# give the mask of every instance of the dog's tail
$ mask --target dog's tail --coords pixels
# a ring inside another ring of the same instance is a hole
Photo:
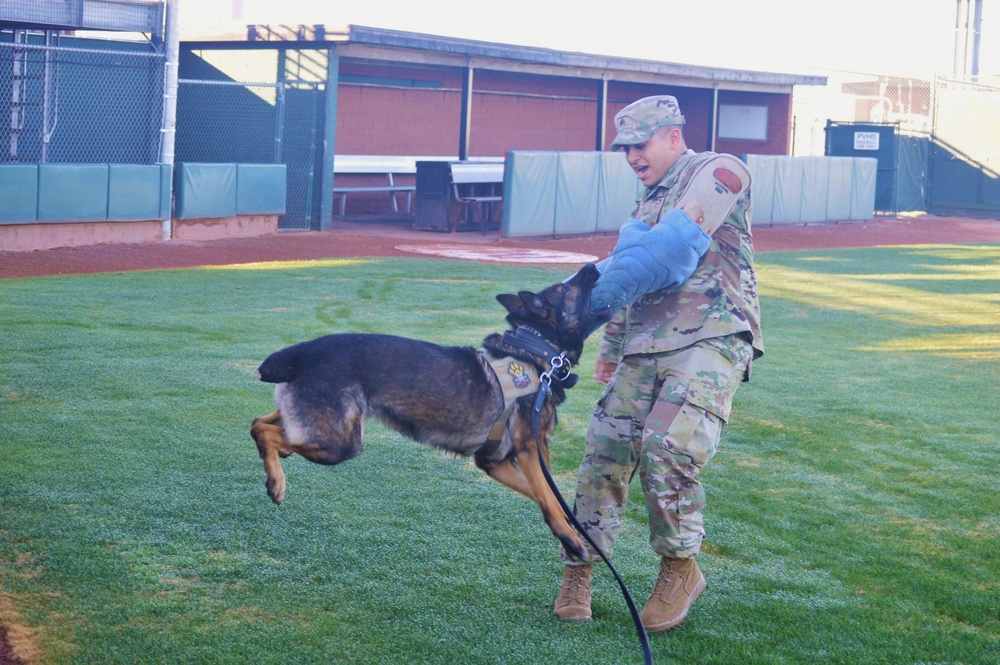
[[[290,382],[298,372],[298,350],[293,346],[278,351],[269,356],[258,368],[258,375],[261,381],[276,384]]]

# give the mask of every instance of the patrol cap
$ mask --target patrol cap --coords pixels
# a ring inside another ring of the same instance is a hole
[[[656,129],[664,126],[685,125],[685,117],[681,114],[676,98],[669,95],[662,95],[643,98],[632,103],[617,113],[615,117],[615,126],[617,130],[617,135],[612,145],[612,149],[618,149],[627,145],[635,145],[647,141]]]

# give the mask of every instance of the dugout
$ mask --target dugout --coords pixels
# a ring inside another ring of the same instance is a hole
[[[394,205],[385,176],[393,174],[392,189],[416,186],[416,172],[362,173],[338,170],[338,157],[381,156],[394,165],[400,161],[502,159],[511,151],[606,152],[614,135],[613,114],[636,98],[657,94],[676,95],[687,119],[686,135],[691,148],[741,154],[787,155],[790,150],[792,97],[795,85],[825,85],[825,77],[707,67],[511,45],[351,25],[346,27],[257,25],[226,34],[196,35],[182,33],[178,119],[178,159],[189,161],[227,159],[227,151],[255,151],[255,159],[281,159],[288,171],[288,214],[282,218],[281,228],[326,228],[343,205],[346,216],[388,211]],[[205,85],[194,91],[200,80],[240,84],[254,94]],[[333,196],[334,188],[349,192],[346,199]],[[274,97],[263,88],[274,85]]]
[[[72,5],[96,10],[67,15],[65,3],[54,0],[13,0],[0,6],[0,111],[17,120],[0,129],[0,192],[10,204],[0,216],[0,247],[7,249],[107,242],[144,242],[172,238],[260,234],[279,229],[325,229],[337,214],[383,213],[415,184],[415,169],[386,182],[391,173],[341,168],[358,158],[454,160],[503,159],[512,152],[601,153],[609,147],[614,113],[638,97],[655,94],[677,95],[688,121],[686,134],[691,147],[740,154],[788,155],[790,143],[792,94],[796,85],[824,85],[825,77],[706,67],[501,44],[358,26],[240,26],[237,31],[179,35],[175,132],[169,120],[165,0],[75,1]],[[138,41],[71,36],[70,28],[144,33]],[[174,153],[166,161],[163,140],[175,136]],[[122,13],[117,24],[96,9]],[[72,22],[99,15],[98,23]],[[334,199],[334,189],[349,193]]]

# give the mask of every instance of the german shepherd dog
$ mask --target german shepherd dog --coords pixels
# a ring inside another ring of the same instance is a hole
[[[585,339],[613,316],[611,311],[588,313],[590,294],[600,272],[589,263],[570,279],[539,291],[495,296],[508,312],[506,319],[513,331],[487,335],[481,352],[469,347],[444,347],[428,342],[381,334],[334,334],[288,347],[269,356],[258,369],[260,380],[275,384],[276,411],[253,421],[251,433],[264,464],[267,493],[277,505],[285,498],[286,480],[279,458],[296,453],[315,463],[336,465],[362,453],[363,421],[370,415],[415,441],[462,456],[473,456],[477,466],[492,478],[537,503],[551,531],[573,557],[584,557],[583,542],[567,521],[542,472],[531,422],[535,395],[518,396],[500,437],[488,437],[493,427],[506,411],[502,385],[484,353],[496,359],[511,357],[535,368],[540,375],[551,367],[550,358],[561,354],[574,366],[580,358]],[[544,403],[538,417],[539,438],[548,463],[547,443],[556,423],[555,406],[565,400],[565,389],[575,384],[577,376],[567,373],[552,380],[552,398]]]

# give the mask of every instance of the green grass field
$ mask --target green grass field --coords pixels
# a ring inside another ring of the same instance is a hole
[[[561,624],[550,610],[561,575],[556,546],[534,505],[487,479],[469,461],[441,455],[371,423],[363,456],[336,468],[287,459],[288,495],[280,508],[265,496],[263,470],[248,432],[251,418],[271,411],[270,387],[255,380],[254,369],[268,354],[288,344],[335,331],[384,332],[473,347],[502,324],[499,291],[538,289],[566,276],[567,270],[416,259],[348,260],[0,281],[0,616],[22,652],[48,663],[641,663],[639,647],[627,609],[610,573],[597,569],[593,623]],[[758,257],[767,356],[754,366],[754,381],[741,387],[720,452],[701,476],[708,490],[707,539],[700,561],[710,586],[680,629],[650,637],[656,663],[997,663],[1000,646],[1000,245],[973,245],[778,253]],[[591,378],[596,335],[563,409],[552,450],[555,477],[569,497],[598,387]],[[632,486],[631,505],[614,561],[641,607],[655,578],[658,560],[649,549],[639,488]]]

